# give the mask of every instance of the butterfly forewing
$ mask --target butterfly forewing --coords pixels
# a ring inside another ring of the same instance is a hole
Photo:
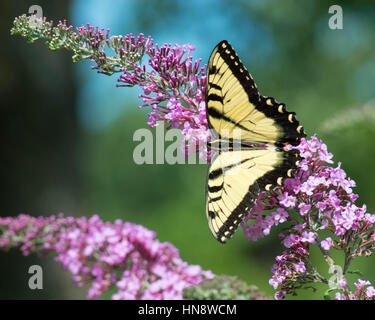
[[[231,133],[233,129],[238,128],[242,130],[242,140],[254,143],[267,143],[274,144],[278,142],[282,143],[287,142],[296,146],[304,134],[302,127],[296,119],[293,112],[287,112],[284,104],[276,102],[275,99],[261,96],[258,91],[253,79],[238,57],[234,50],[228,42],[222,40],[213,51],[209,60],[206,82],[206,91],[207,117],[210,127],[214,129],[220,134],[221,131],[227,129],[230,135],[221,137],[232,138]]]

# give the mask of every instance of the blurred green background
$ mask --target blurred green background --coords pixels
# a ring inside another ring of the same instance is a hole
[[[40,40],[30,46],[25,40],[8,34],[14,17],[26,13],[32,4],[42,6],[44,16],[55,21],[66,18],[75,26],[88,23],[111,29],[111,34],[144,33],[153,37],[156,43],[191,43],[197,47],[193,57],[207,60],[212,49],[221,39],[229,40],[252,74],[262,94],[272,96],[287,105],[289,110],[296,112],[308,135],[316,134],[327,143],[329,150],[351,178],[357,182],[358,204],[366,204],[370,213],[375,209],[374,159],[375,115],[375,51],[374,47],[375,5],[374,1],[278,1],[274,0],[240,1],[219,0],[200,1],[164,0],[88,1],[82,0],[60,1],[11,1],[0,0],[0,33],[1,45],[0,58],[1,126],[2,152],[0,170],[1,177],[0,210],[1,216],[12,216],[22,213],[38,216],[60,213],[76,216],[99,214],[103,220],[121,219],[137,223],[157,232],[158,240],[172,242],[179,250],[183,260],[220,274],[236,275],[272,297],[275,291],[268,283],[275,257],[283,251],[275,229],[270,236],[253,243],[246,240],[240,229],[225,246],[214,240],[207,226],[205,214],[205,196],[206,165],[136,165],[133,161],[133,132],[140,128],[147,128],[146,110],[137,110],[139,89],[116,88],[116,78],[97,74],[89,68],[90,63],[72,64],[70,51],[50,52]],[[85,297],[85,288],[76,288],[70,280],[71,276],[50,258],[23,257],[17,250],[0,254],[0,299],[76,299]],[[44,272],[44,289],[37,292],[27,289],[28,269],[31,264],[42,264]],[[364,279],[375,281],[375,259],[371,258],[355,259],[352,269],[361,269]],[[328,7],[339,3],[343,9],[343,30],[330,30]],[[298,299],[321,299],[325,286],[318,286],[317,294],[309,290],[299,292]],[[322,274],[328,276],[328,269],[318,251],[311,255]]]

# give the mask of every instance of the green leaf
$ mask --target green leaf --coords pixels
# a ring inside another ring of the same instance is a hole
[[[331,300],[330,292],[331,292],[335,289],[330,289],[326,290],[323,296],[324,300]]]
[[[350,270],[346,272],[349,274],[357,274],[362,276],[363,275],[360,270],[356,269],[358,270]]]

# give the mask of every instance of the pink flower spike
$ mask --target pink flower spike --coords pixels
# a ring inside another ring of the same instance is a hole
[[[0,234],[0,243],[10,243],[15,246],[21,244],[20,248],[23,253],[28,253],[32,250],[44,253],[52,252],[56,254],[55,260],[60,262],[64,269],[68,269],[73,275],[74,280],[78,286],[89,284],[87,296],[90,299],[99,297],[113,286],[117,286],[118,292],[113,295],[112,299],[183,299],[183,291],[186,287],[199,284],[204,280],[215,277],[211,272],[202,270],[200,266],[187,264],[179,257],[177,249],[171,244],[167,242],[162,243],[155,238],[156,233],[141,226],[118,220],[114,223],[103,222],[96,214],[89,219],[85,217],[79,218],[65,217],[61,214],[57,217],[34,217],[23,215],[13,218],[0,219],[0,226],[6,225],[7,229],[14,231]],[[17,237],[19,243],[13,241],[13,237]],[[40,243],[42,238],[46,243]],[[157,286],[158,290],[153,291]]]

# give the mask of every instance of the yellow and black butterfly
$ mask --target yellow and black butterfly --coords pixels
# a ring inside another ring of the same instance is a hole
[[[283,148],[287,143],[295,147],[305,135],[303,128],[295,118],[295,113],[286,111],[285,104],[276,102],[274,98],[260,95],[251,76],[238,57],[235,51],[227,41],[222,41],[214,49],[208,62],[206,86],[206,110],[208,123],[211,130],[212,140],[207,144],[212,153],[207,177],[206,200],[206,212],[209,226],[216,239],[223,243],[230,238],[252,206],[261,191],[269,190],[282,185],[284,179],[291,176],[292,170],[296,168],[300,157],[298,151],[294,149],[287,151]]]

